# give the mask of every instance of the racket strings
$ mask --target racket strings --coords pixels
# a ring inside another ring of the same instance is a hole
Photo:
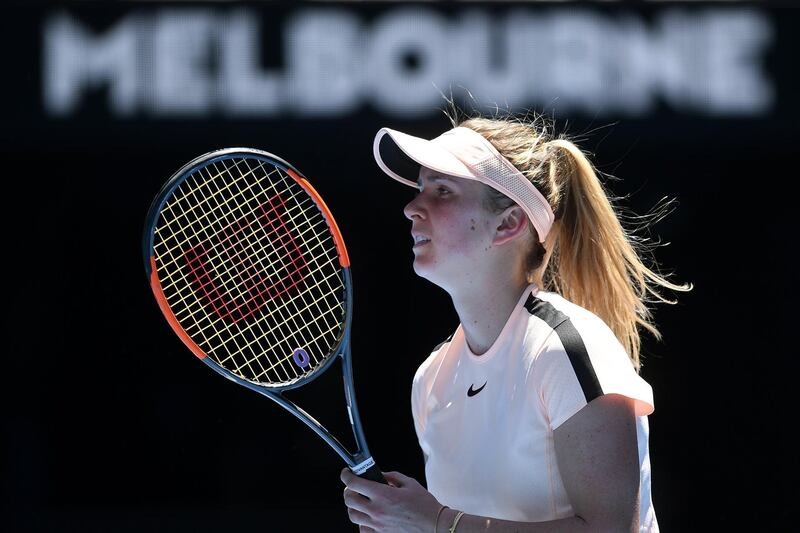
[[[307,210],[312,202],[310,198],[305,200],[297,207],[292,208],[288,214],[292,215],[291,211],[296,211],[302,208]],[[172,279],[171,280],[172,275],[168,274],[162,282],[162,286],[166,289],[164,290],[169,289]],[[231,263],[231,265],[227,271],[217,272],[222,276],[229,274],[231,269],[235,268],[235,264]],[[278,257],[278,251],[276,250],[266,257],[270,260],[273,256]],[[309,226],[309,228],[303,231],[300,235],[304,235],[308,231],[314,230],[314,226]],[[319,220],[316,222],[322,222],[322,215],[316,212],[316,216]],[[193,236],[186,237],[182,242],[185,245]],[[268,269],[273,269],[275,264],[271,262],[267,265]],[[171,255],[174,250],[172,249],[168,249],[163,252]],[[180,270],[174,270],[181,274],[181,281],[185,281],[183,278],[182,271]],[[310,249],[311,252],[317,253],[316,246]],[[174,268],[174,265],[166,264],[163,266],[167,267]],[[330,241],[329,235],[326,235],[326,240],[332,244]],[[178,262],[179,256],[172,261]],[[167,210],[171,210],[171,206],[167,206]],[[212,247],[218,252],[216,245]],[[273,237],[269,233],[266,237]],[[252,259],[252,257],[248,255],[247,259]],[[320,245],[325,244],[325,242],[320,242]],[[207,289],[204,287],[200,287],[204,290]],[[206,186],[206,183],[202,184]],[[219,223],[216,220],[215,223]]]
[[[327,319],[327,316],[324,314],[316,316]],[[273,333],[273,331],[271,330],[266,333]],[[319,337],[312,339],[316,341]],[[211,339],[206,339],[206,343],[207,342]],[[333,330],[331,329],[333,328],[329,328],[329,331]],[[239,349],[241,352],[241,348],[239,345]],[[274,366],[273,364],[271,368],[274,368],[275,364]],[[248,346],[245,347],[249,347],[249,344]],[[279,311],[281,311],[280,308]]]
[[[238,337],[225,322],[215,321],[206,328],[202,328],[195,337],[202,336],[202,340],[197,339],[202,348],[219,360],[219,352],[224,351],[216,348],[222,348],[228,354],[225,360],[230,360],[232,356],[244,353]],[[189,178],[193,187],[188,188],[188,193],[184,194],[180,200],[188,203],[191,207],[191,214],[196,215],[195,207],[199,206],[202,208],[214,207],[218,210],[220,206],[218,199],[219,191],[203,199],[197,197],[198,185],[196,179]],[[193,226],[197,228],[198,224],[202,231],[203,242],[207,242],[219,231],[212,228],[219,225],[221,220],[225,220],[229,217],[229,213],[225,212],[225,216],[218,216],[216,221],[207,226],[200,225],[203,222],[210,222],[207,215],[202,215],[198,217],[198,222]],[[263,365],[259,365],[258,358],[251,354],[250,357],[246,357],[243,364],[237,364],[237,371],[238,375],[244,375],[243,369],[246,365],[248,375],[253,376],[261,374],[264,370]],[[194,324],[202,323],[202,320],[198,320],[196,315],[206,311],[206,308],[200,306],[193,309],[188,307],[189,313],[189,318],[194,318]],[[192,286],[190,282],[185,285],[189,288],[188,294],[195,296],[198,292],[208,297],[208,292],[203,286],[199,287],[194,286],[194,292],[191,292]],[[202,184],[207,186],[213,183],[213,180],[222,176],[223,172],[218,172],[213,175],[208,175],[206,181]],[[223,337],[229,340],[226,344],[223,342],[220,346],[216,346],[215,340],[220,340],[213,337]],[[198,237],[199,233],[196,231],[184,240],[184,244]],[[277,373],[274,379],[289,378],[290,374],[283,372],[283,376]],[[180,321],[182,318],[184,325],[187,321],[185,316],[179,316],[184,313],[177,313],[176,317]],[[205,330],[212,327],[212,338],[207,337]],[[229,199],[224,211],[231,211],[230,205],[233,199]],[[181,278],[186,283],[186,274],[185,270],[181,269]],[[215,205],[210,207],[210,200],[215,200]],[[194,266],[190,264],[190,269],[194,271]],[[224,224],[223,229],[229,226],[229,224]],[[219,315],[218,308],[215,308],[217,315]],[[257,364],[259,368],[255,368],[253,363]],[[170,211],[174,210],[170,205]],[[218,333],[214,334],[218,327]],[[179,217],[175,219],[180,222]],[[198,172],[202,173],[203,168]],[[231,183],[236,184],[235,180]],[[192,333],[190,330],[186,333]]]
[[[256,311],[268,299],[274,299],[289,291],[303,279],[303,271],[307,266],[303,255],[299,253],[290,234],[283,225],[266,233],[276,233],[274,240],[280,245],[275,248],[284,252],[277,255],[280,264],[271,264],[270,279],[266,279],[262,272],[254,262],[258,252],[251,242],[243,243],[241,237],[242,231],[266,218],[269,226],[273,226],[273,220],[269,219],[270,213],[264,212],[254,220],[248,221],[243,227],[241,219],[235,222],[236,228],[231,235],[226,231],[234,225],[227,226],[223,232],[227,235],[221,242],[231,241],[223,247],[224,261],[236,266],[239,282],[223,291],[216,286],[215,278],[209,273],[203,260],[208,254],[204,247],[205,241],[184,251],[184,257],[194,277],[194,281],[219,316],[238,322]],[[235,290],[240,298],[250,295],[249,299],[235,306],[231,298],[226,296]],[[241,255],[248,248],[257,252],[250,255]],[[282,202],[270,209],[276,210],[283,205]],[[240,309],[244,304],[248,308],[244,311]],[[235,282],[235,278],[231,276],[228,280]],[[245,274],[241,274],[240,267],[243,267]],[[263,211],[264,205],[258,207]],[[227,286],[228,282],[220,282]]]
[[[220,195],[224,195],[232,187],[242,182],[248,183],[248,178],[255,177],[250,175],[253,170],[248,173],[241,173],[237,176],[231,174],[229,168],[223,165],[223,169],[215,174],[210,174],[207,167],[201,167],[190,178],[196,177],[198,173],[206,170],[207,175],[204,182],[200,184],[195,183],[195,187],[181,187],[182,190],[173,192],[170,204],[181,204],[181,211],[174,222],[180,223],[180,218],[184,218],[194,224],[203,223],[206,218],[214,214],[214,210],[208,209],[207,204]],[[224,174],[232,177],[225,186],[217,190],[214,194],[206,195],[198,200],[195,193],[199,189],[208,186]],[[257,180],[250,180],[250,184],[246,188],[231,196],[227,201],[235,201],[237,196],[243,197],[248,194],[249,189],[257,185]],[[155,233],[158,234],[166,229],[162,226],[155,228]],[[259,169],[268,173],[264,168],[263,163],[260,162]]]
[[[167,251],[171,257],[174,250],[184,248],[189,241],[198,237],[201,231],[188,232],[179,223],[187,221],[190,214],[195,216],[196,220],[195,224],[185,226],[190,229],[199,227],[202,231],[202,236],[206,242],[217,232],[214,228],[223,217],[217,216],[217,222],[204,227],[203,222],[209,222],[208,215],[213,211],[208,211],[205,215],[203,209],[209,209],[205,204],[214,199],[219,194],[207,195],[205,199],[198,199],[197,194],[198,187],[197,180],[190,177],[189,185],[182,188],[187,191],[182,197],[178,196],[173,203],[163,210],[162,217],[166,211],[173,213],[177,210],[180,215],[174,217],[177,224],[172,224],[168,226],[171,230],[175,225],[183,234],[184,240]],[[187,322],[191,325],[203,322],[197,318],[198,311],[205,311],[204,307],[189,307],[179,308],[180,303],[186,305],[185,296],[178,302],[172,301],[173,310],[177,310],[176,317],[184,326],[187,331],[192,328],[187,326]],[[185,295],[193,297],[195,302],[197,292],[204,293],[208,298],[208,291],[203,287],[195,287],[192,293],[192,283],[187,280],[186,271],[178,267],[177,259],[173,258],[171,264],[162,264],[163,268],[175,269],[174,272],[180,273],[180,280],[187,289]],[[215,350],[214,339],[206,335],[206,327],[196,332],[186,331],[193,335],[193,339],[206,351],[215,356],[220,350]],[[221,347],[228,353],[239,354],[242,348],[237,337],[223,321],[219,330],[228,340],[228,345],[234,345],[230,348],[223,343]],[[259,369],[255,368],[246,360],[247,371],[251,376],[260,373]],[[215,176],[210,175],[202,185],[206,186],[215,179],[221,176],[222,172],[217,172]],[[194,322],[188,321],[182,310],[189,310],[189,318],[194,318]],[[189,209],[179,209],[188,204]],[[191,271],[195,269],[194,265],[189,265]],[[169,285],[165,287],[165,291],[170,289]],[[289,377],[285,372],[283,378]],[[262,371],[264,366],[258,365]],[[240,367],[239,375],[243,374]],[[211,326],[220,326],[220,324],[214,324]],[[219,201],[215,204],[219,208]],[[181,220],[182,216],[187,220]],[[212,329],[212,335],[216,329]],[[276,374],[275,379],[280,378]],[[199,217],[197,211],[201,212]],[[169,223],[165,216],[165,221]],[[178,258],[182,255],[178,253]]]
[[[299,322],[296,318],[299,309],[295,309],[297,312],[289,314],[288,320],[283,311],[287,307],[280,307],[275,311],[280,315],[280,319],[292,328],[291,335],[295,338],[313,325],[316,325],[317,321],[321,318],[327,321],[327,312],[317,313],[312,322]],[[308,309],[309,305],[305,298],[303,293],[298,294],[303,300],[304,308]],[[313,342],[318,342],[321,336],[317,336],[305,340]],[[284,174],[281,179],[283,180],[283,184],[286,185],[287,181]],[[288,354],[283,360],[288,362]],[[289,182],[297,186],[295,182],[292,180]],[[327,233],[327,226],[323,226],[323,228]],[[318,312],[320,311],[319,306],[317,301]],[[302,213],[307,213],[307,210],[303,210]],[[296,303],[294,300],[288,303]],[[274,364],[269,368],[274,368]],[[296,224],[293,217],[292,221]],[[308,222],[307,216],[305,221]],[[248,165],[248,170],[251,170]]]
[[[284,322],[292,322],[292,334],[296,335],[308,329],[312,326],[317,325],[316,322],[323,318],[327,323],[333,309],[323,310],[319,304],[320,298],[312,302],[315,303],[318,312],[314,317],[312,322],[302,322],[298,323],[296,319],[297,313],[290,313],[288,321],[285,317],[283,311],[287,307],[280,307],[276,310]],[[329,233],[328,235],[327,226],[315,209],[314,213],[318,215],[318,219],[316,224],[311,228],[323,229],[326,240],[331,241]],[[332,272],[319,280],[325,282],[328,286],[329,292],[325,296],[330,296],[334,294],[329,281],[334,273]],[[309,210],[305,209],[298,212],[305,216],[305,224],[312,224],[308,217]],[[329,332],[338,328],[339,322],[333,319],[333,326],[327,324]],[[306,310],[310,307],[310,303],[305,300],[304,293],[298,295],[303,298],[303,306]],[[312,337],[311,342],[317,342],[322,336]],[[291,220],[295,226],[301,226],[296,221],[294,216]],[[284,185],[287,178],[283,175]],[[341,289],[341,285],[337,285],[337,290]],[[319,234],[316,234],[317,239],[319,242]],[[295,300],[289,303],[296,304]],[[292,179],[291,183],[295,183]],[[299,311],[296,306],[296,311]]]
[[[179,186],[164,206],[155,232],[156,264],[166,298],[177,319],[189,336],[221,365],[241,377],[264,384],[286,384],[308,375],[335,349],[342,334],[344,319],[344,290],[336,248],[326,221],[313,201],[301,186],[281,170],[259,159],[236,158],[214,162],[196,171]]]
[[[269,268],[273,268],[277,263],[279,259],[277,249],[264,257],[269,260],[266,264]],[[252,261],[261,250],[251,244],[249,244],[251,255],[241,256],[242,260]],[[234,264],[230,264],[225,270],[218,270],[218,274],[222,277],[231,275],[232,271],[236,268]],[[317,248],[326,244],[333,244],[324,240],[308,249],[312,252],[317,252]],[[299,233],[300,236],[305,236],[307,232],[311,231],[315,228],[308,228]],[[168,275],[169,282],[164,284],[164,288],[170,288],[173,280]],[[181,277],[178,281],[184,281],[182,271],[177,271]],[[217,246],[212,246],[212,251],[218,252],[220,251]],[[268,238],[273,234],[268,233],[264,236]],[[178,263],[179,256],[173,262]],[[330,237],[326,237],[326,240],[330,241]]]
[[[250,172],[241,174],[227,181],[227,185],[200,199],[196,195],[197,190],[217,185],[218,180],[224,173],[231,174],[225,169],[212,175],[206,167],[199,170],[189,179],[193,180],[192,187],[186,187],[183,196],[177,196],[162,209],[162,217],[168,210],[175,217],[168,223],[167,227],[161,226],[157,227],[155,233],[159,234],[163,231],[173,234],[176,228],[180,231],[201,224],[211,228],[221,225],[221,218],[210,220],[210,216],[215,214],[220,205],[219,198],[230,192],[231,188],[251,177]],[[253,181],[243,189],[239,189],[224,202],[229,205],[242,199],[252,199],[256,195],[251,189],[257,185],[258,181]],[[162,250],[162,254],[168,254],[173,255],[176,251],[184,249],[197,234],[190,233],[185,235],[183,239],[173,243],[172,247]],[[202,183],[198,183],[194,177],[205,170],[208,175]],[[184,224],[191,216],[195,217],[191,224]],[[215,205],[209,205],[213,200]],[[266,172],[261,164],[261,169]],[[173,213],[177,210],[178,214]]]
[[[237,365],[237,370],[240,371],[242,370],[241,363],[239,363],[238,367]],[[245,360],[245,364],[249,365],[251,361],[252,357],[246,361]],[[242,349],[242,346],[237,346],[239,352],[240,351],[241,353]],[[274,365],[273,365],[269,368],[273,368],[276,366]],[[247,346],[248,345],[244,346],[247,347]]]
[[[195,293],[199,292],[205,297],[207,310],[209,304],[211,305],[215,314],[222,319],[229,318],[233,315],[228,305],[225,305],[226,312],[222,313],[214,300],[209,302],[210,297],[212,296],[202,282],[202,277],[195,276],[193,280]],[[265,370],[258,357],[257,358],[253,352],[249,357],[245,357],[243,364],[238,364],[235,373],[240,376],[246,374],[250,376],[254,376],[264,374]],[[244,349],[248,348],[247,343],[243,348],[240,342],[243,342],[241,334],[231,334],[231,326],[224,320],[216,320],[215,325],[220,324],[226,328],[219,333],[226,333],[230,339],[229,344],[232,342],[235,348],[232,352],[234,354],[244,354]],[[222,234],[226,237],[218,241],[222,244],[223,254],[227,255],[230,259],[230,250],[223,244],[231,238],[227,231],[235,222],[224,225],[222,229]],[[210,351],[215,358],[220,362],[220,354],[215,353],[214,347],[210,343],[214,337],[210,339],[204,335],[204,348]],[[215,277],[211,273],[203,269],[205,275],[208,279],[207,283],[214,284]],[[213,293],[218,295],[218,299],[222,299],[226,294],[225,290],[220,291],[215,287]],[[231,360],[231,349],[224,345],[223,346],[227,355],[223,361],[227,361]],[[225,282],[225,278],[220,277],[220,282],[227,291],[231,291],[230,284]],[[282,377],[278,372],[275,378],[288,378],[289,374],[284,371]],[[196,268],[192,261],[188,265],[192,272],[196,274]],[[205,263],[198,257],[196,262],[197,266],[201,265],[205,266]],[[201,242],[200,246],[206,242],[210,242],[211,237],[204,235],[206,240]],[[252,300],[244,300],[248,307],[251,307]],[[241,290],[238,290],[240,296],[246,297]],[[253,312],[246,315],[240,315],[241,320]],[[234,311],[238,310],[241,304],[234,307]],[[191,194],[195,195],[196,188]],[[222,206],[216,205],[217,210]],[[238,265],[232,262],[230,263],[234,265]],[[234,319],[234,324],[238,321]],[[186,256],[187,249],[184,253]]]
[[[276,308],[275,313],[279,316],[279,320],[275,322],[280,325],[285,324],[291,327],[290,335],[294,337],[300,336],[316,324],[317,320],[324,319],[327,323],[327,317],[334,309],[323,311],[319,308],[319,299],[315,301],[319,311],[314,317],[312,322],[298,322],[296,318],[299,311],[295,299],[288,301],[289,304],[295,304],[295,312],[289,312],[288,317],[284,312],[289,306],[280,306]],[[306,343],[318,343],[325,335],[319,335],[315,337],[305,337]],[[288,361],[289,357],[287,354],[283,359],[272,364],[266,371],[272,370],[277,366],[284,362]],[[305,298],[303,293],[299,293],[298,297],[302,298],[304,307],[308,309],[309,303]],[[339,329],[338,322],[334,321],[335,326],[323,332],[326,333]],[[262,336],[274,333],[274,328],[264,333],[262,329]],[[256,338],[246,345],[245,348],[249,348],[249,346],[260,339]],[[293,217],[292,221],[296,225],[298,225]],[[228,362],[225,358],[222,363]],[[237,367],[238,372],[242,367]],[[256,379],[261,377],[257,374]],[[253,325],[260,325],[258,322]],[[330,273],[328,277],[334,274]],[[302,210],[303,213],[308,211]],[[249,360],[245,363],[249,364]],[[324,296],[330,296],[330,294]]]

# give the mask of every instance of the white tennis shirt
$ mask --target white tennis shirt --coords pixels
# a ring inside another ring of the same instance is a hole
[[[526,289],[493,346],[478,357],[468,347],[460,324],[450,340],[437,347],[418,369],[412,384],[412,413],[420,446],[428,458],[425,467],[428,490],[442,503],[471,514],[518,521],[548,521],[574,515],[560,475],[555,456],[553,431],[596,397],[614,392],[635,399],[640,470],[640,531],[659,531],[651,499],[647,415],[654,411],[652,388],[636,373],[622,345],[601,318],[554,293],[538,290],[534,284]]]

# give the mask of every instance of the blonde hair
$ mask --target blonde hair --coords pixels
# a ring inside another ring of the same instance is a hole
[[[612,202],[587,155],[563,135],[555,137],[541,116],[532,120],[509,117],[498,118],[469,118],[457,125],[469,128],[481,134],[537,187],[548,200],[555,214],[556,220],[543,246],[533,239],[527,266],[529,280],[545,290],[556,292],[572,302],[596,314],[608,325],[625,348],[636,370],[640,369],[640,328],[647,330],[658,340],[662,337],[655,325],[649,305],[653,303],[677,303],[659,294],[660,287],[682,292],[691,290],[691,284],[677,285],[643,263],[642,256],[653,251],[653,243],[635,233],[667,215],[668,201],[649,216],[630,218],[643,221],[638,227],[625,228],[621,222],[624,218]],[[492,190],[490,202],[497,210],[513,204],[510,199]],[[449,115],[454,126],[458,123],[453,115]]]

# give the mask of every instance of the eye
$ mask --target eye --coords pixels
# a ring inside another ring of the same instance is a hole
[[[441,186],[437,187],[437,192],[440,196],[444,196],[450,194],[451,192],[450,190],[445,187]]]

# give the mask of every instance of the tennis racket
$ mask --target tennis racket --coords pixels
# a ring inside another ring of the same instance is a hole
[[[270,153],[246,148],[230,148],[207,153],[186,164],[171,177],[154,200],[147,215],[143,241],[145,269],[158,305],[175,333],[198,358],[221,375],[275,401],[310,427],[340,455],[357,476],[387,483],[367,448],[355,399],[350,352],[352,288],[348,254],[337,224],[320,196],[296,168]],[[327,370],[338,355],[341,359],[346,404],[357,448],[352,454],[319,422],[283,395],[284,391],[304,386]]]

